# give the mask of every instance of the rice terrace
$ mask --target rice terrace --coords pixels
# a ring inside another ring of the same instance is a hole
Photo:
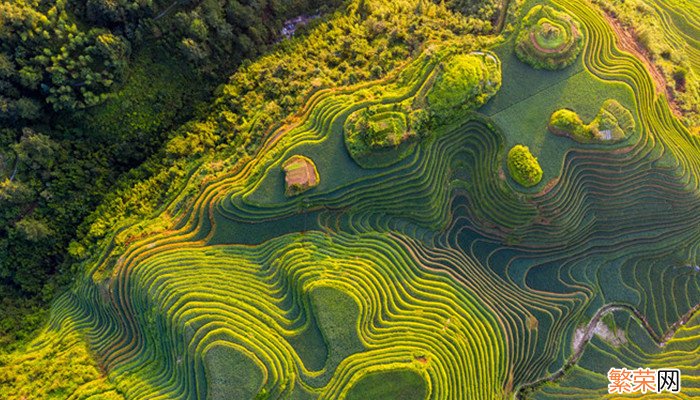
[[[218,1],[0,0],[0,207],[3,225],[0,238],[0,399],[122,400],[127,399],[510,399],[700,399],[700,0],[224,0]]]

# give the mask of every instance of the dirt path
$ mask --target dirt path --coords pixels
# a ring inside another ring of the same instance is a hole
[[[636,57],[644,64],[652,79],[658,94],[665,93],[672,111],[678,117],[682,117],[683,115],[675,101],[673,90],[667,86],[666,80],[663,74],[653,62],[649,53],[636,39],[634,33],[622,26],[617,19],[616,19],[604,11],[604,16],[615,33],[618,39],[618,44],[621,49],[633,54]]]
[[[507,14],[510,0],[502,0],[500,12],[498,17],[495,23],[494,28],[495,33],[500,34],[503,30],[507,18]]]
[[[624,304],[608,304],[598,309],[587,325],[580,332],[580,337],[576,338],[572,344],[573,350],[571,355],[561,368],[548,376],[542,378],[533,382],[521,385],[516,391],[515,398],[519,400],[525,398],[528,391],[533,390],[545,383],[550,382],[554,382],[563,377],[570,368],[574,366],[582,355],[585,348],[596,333],[596,328],[600,320],[606,315],[613,312],[629,312],[635,318],[651,337],[659,348],[663,348],[681,326],[685,325],[700,309],[700,303],[698,303],[684,314],[681,318],[668,327],[667,331],[661,336],[657,335],[644,314],[634,307]]]

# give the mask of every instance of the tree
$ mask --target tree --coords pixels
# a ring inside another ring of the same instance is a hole
[[[18,161],[23,167],[35,170],[48,169],[52,167],[54,163],[54,153],[58,148],[58,144],[45,135],[36,132],[26,127],[19,142],[12,146],[17,155]]]
[[[43,221],[30,217],[26,217],[15,223],[15,229],[23,235],[28,240],[32,242],[38,242],[51,236],[53,232]]]
[[[6,178],[0,182],[0,205],[5,207],[9,204],[22,204],[27,202],[34,197],[34,191],[25,184],[17,180],[13,180],[9,178]]]
[[[4,16],[0,36],[0,94],[7,112],[2,118],[6,120],[29,120],[38,118],[40,110],[38,101],[50,103],[55,110],[73,111],[95,105],[103,99],[103,94],[108,92],[113,82],[122,77],[129,51],[129,43],[122,37],[100,28],[80,29],[73,18],[68,15],[65,2],[58,2],[44,14],[29,3],[13,2],[0,4],[0,15]]]
[[[530,152],[528,146],[516,145],[511,148],[508,154],[507,161],[507,165],[510,173],[514,180],[523,186],[530,187],[535,185],[540,182],[543,172],[537,160]]]

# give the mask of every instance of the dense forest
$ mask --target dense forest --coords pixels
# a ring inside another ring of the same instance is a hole
[[[450,20],[453,33],[491,33],[499,22],[500,2],[493,0],[452,0],[446,3],[450,15],[426,15],[410,20],[364,4],[348,13],[360,25],[333,26],[324,17],[343,5],[339,0],[209,0],[205,1],[99,0],[75,1],[56,0],[1,0],[0,5],[0,300],[0,347],[16,346],[42,323],[50,299],[71,281],[78,261],[120,221],[153,213],[174,190],[173,179],[184,174],[185,166],[219,150],[244,157],[252,152],[274,123],[300,106],[312,90],[382,77],[427,39],[440,39],[441,30],[430,24]],[[308,26],[294,26],[297,37],[317,25],[319,38],[292,63],[274,56],[295,40],[284,40],[285,23],[299,15]],[[254,64],[244,61],[267,52],[266,61]],[[363,40],[347,41],[348,28]],[[445,9],[425,7],[432,14]],[[454,17],[452,10],[470,17]]]

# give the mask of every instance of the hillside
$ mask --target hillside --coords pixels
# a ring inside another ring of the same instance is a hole
[[[159,3],[87,2],[84,7],[36,2],[7,2],[4,9],[18,7],[62,21],[80,21],[87,39],[112,34],[132,48],[121,57],[124,76],[115,84],[99,86],[100,94],[73,93],[69,112],[59,112],[50,91],[34,90],[18,77],[6,78],[28,101],[41,105],[38,118],[8,121],[0,161],[7,228],[3,234],[3,301],[19,310],[4,319],[7,341],[0,355],[0,399],[546,399],[607,398],[610,368],[680,368],[682,389],[674,398],[700,397],[700,272],[698,258],[700,247],[700,139],[693,134],[695,114],[682,111],[683,97],[657,84],[654,60],[624,49],[628,42],[610,8],[589,0],[505,1],[350,0],[345,3],[269,3],[263,11],[246,2]],[[700,64],[691,56],[697,40],[692,10],[678,1],[643,0],[664,21],[662,38],[685,43],[688,89]],[[300,14],[311,21],[286,39],[277,36],[287,19]],[[58,204],[72,205],[70,224],[51,217]],[[37,330],[11,330],[14,320],[32,321]],[[243,23],[231,15],[260,16],[262,22]],[[49,195],[60,182],[71,188]],[[120,148],[130,154],[117,163]],[[45,48],[60,50],[51,38]],[[147,30],[156,36],[136,40]],[[110,74],[116,64],[102,63]]]

